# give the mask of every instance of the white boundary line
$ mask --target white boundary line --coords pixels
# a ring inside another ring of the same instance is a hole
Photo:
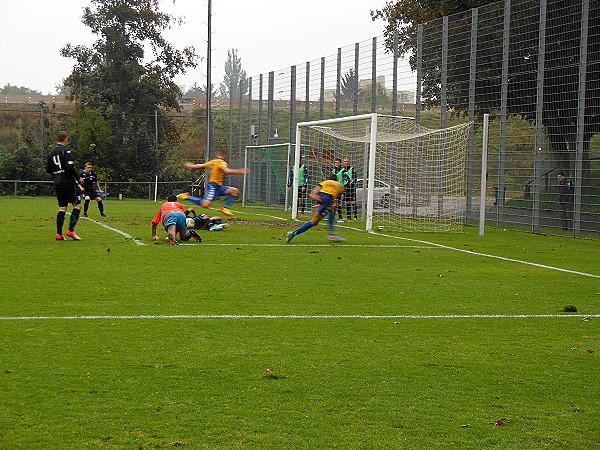
[[[91,316],[87,315],[79,316],[26,316],[0,317],[0,320],[110,320],[141,319],[462,319],[517,318],[599,318],[600,314],[548,314],[496,315],[482,315],[478,314],[470,315],[232,315],[225,314],[221,315],[134,315],[130,316],[120,315]]]
[[[469,250],[461,249],[430,242],[397,236],[388,235],[371,231],[370,233],[391,238],[404,240],[426,244],[436,247],[470,254],[480,256],[503,260],[504,261],[514,262],[557,271],[586,276],[600,279],[600,275],[596,275],[562,268],[535,263],[515,259],[482,253]]]
[[[80,217],[80,219],[86,220],[94,223],[104,228],[117,233],[134,242],[138,245],[146,245],[146,244],[133,237],[127,233],[124,232],[120,230],[109,226],[103,223],[87,217]]]
[[[274,244],[266,243],[262,244],[258,243],[208,243],[204,242],[200,243],[192,242],[194,243],[185,243],[179,242],[179,245],[202,246],[222,246],[245,247],[285,247],[289,248],[298,247],[304,247],[308,248],[317,247],[330,247],[328,248],[336,247],[336,243],[333,242],[329,244]],[[377,248],[406,248],[429,249],[435,249],[438,247],[413,245],[389,245],[367,244],[343,244],[343,247]]]

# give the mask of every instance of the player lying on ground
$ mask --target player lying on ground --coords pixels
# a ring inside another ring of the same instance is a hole
[[[183,205],[177,201],[177,197],[174,195],[167,196],[167,202],[163,203],[154,217],[152,221],[152,233],[154,241],[161,238],[156,233],[159,223],[162,223],[167,233],[167,237],[171,245],[179,245],[176,237],[179,232],[180,240],[187,241],[192,238],[201,243],[202,239],[194,230],[186,230],[186,212]]]
[[[342,184],[337,181],[335,175],[331,174],[328,179],[321,182],[311,190],[310,197],[319,203],[315,208],[315,213],[309,222],[305,223],[295,230],[288,233],[286,241],[289,243],[295,236],[304,232],[316,225],[327,215],[328,217],[328,239],[338,241],[344,240],[335,234],[335,212],[334,201],[340,197],[344,190]]]
[[[234,214],[229,209],[232,203],[237,199],[239,192],[238,188],[227,186],[223,186],[223,179],[225,174],[244,174],[249,173],[249,169],[245,168],[239,169],[232,169],[228,167],[227,158],[227,152],[223,150],[218,150],[214,159],[202,164],[194,164],[190,162],[186,162],[183,166],[193,169],[208,169],[209,173],[209,180],[204,198],[195,197],[186,192],[177,196],[181,199],[186,199],[200,205],[205,208],[209,208],[214,200],[220,196],[226,196],[225,203],[219,210],[224,214],[231,217]]]
[[[187,229],[204,230],[219,231],[227,228],[229,224],[223,222],[222,218],[219,216],[210,216],[207,214],[203,214],[197,215],[193,208],[187,208],[186,213]]]

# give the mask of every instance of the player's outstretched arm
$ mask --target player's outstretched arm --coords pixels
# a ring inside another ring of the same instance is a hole
[[[195,164],[190,162],[186,162],[185,164],[184,162],[184,167],[194,169],[201,169],[206,168],[205,165],[206,164]]]
[[[250,169],[246,168],[238,169],[232,169],[228,167],[225,167],[222,169],[225,174],[246,174],[250,172]]]

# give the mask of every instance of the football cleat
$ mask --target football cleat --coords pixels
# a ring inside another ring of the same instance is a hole
[[[88,214],[84,212],[83,215],[84,217],[88,217]]]
[[[344,241],[345,239],[335,235],[330,235],[329,234],[328,239],[335,242]]]
[[[65,240],[67,239],[63,236],[65,235],[60,234],[56,234],[55,240],[60,241]]]
[[[101,212],[101,217],[108,217],[106,214],[102,213]]]
[[[173,245],[179,245],[178,241],[177,241],[175,236],[172,234],[168,234],[167,238],[170,244]]]
[[[186,193],[181,193],[176,195],[177,198],[180,199],[184,200],[187,199],[188,196],[190,196],[190,193],[188,192],[184,192]]]
[[[286,241],[287,243],[291,242],[291,241],[295,236],[293,232],[288,232],[287,235]]]
[[[77,241],[82,240],[74,231],[67,230],[65,235]]]
[[[220,207],[219,210],[221,212],[225,215],[228,216],[233,216],[234,214],[228,208],[224,207]]]
[[[198,242],[202,242],[202,239],[200,235],[194,230],[189,230],[188,232],[192,238]]]

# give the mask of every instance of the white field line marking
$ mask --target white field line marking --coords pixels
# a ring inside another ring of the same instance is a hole
[[[370,233],[382,236],[425,244],[437,247],[470,254],[480,256],[498,259],[506,261],[519,263],[547,269],[553,270],[596,278],[600,278],[600,275],[597,275],[566,269],[525,261],[499,256],[481,253],[469,250],[461,249],[430,242],[397,236],[388,235],[371,231]]]
[[[192,242],[194,243],[184,243],[180,242],[179,245],[208,246],[223,246],[246,247],[310,247],[337,247],[336,243],[326,244],[272,244],[264,243],[266,244],[254,243],[208,243],[204,242],[200,243]],[[406,248],[429,249],[435,249],[438,247],[411,245],[389,245],[367,244],[343,244],[343,247],[379,248]]]
[[[127,233],[124,232],[115,228],[109,226],[103,223],[89,218],[83,217],[79,218],[82,219],[90,221],[104,228],[122,235],[123,236],[128,239],[130,239],[134,241],[137,245],[146,245],[146,244],[133,237]]]
[[[599,318],[600,314],[572,314],[567,315],[553,314],[492,315],[482,315],[478,314],[470,315],[229,315],[225,314],[221,315],[216,315],[134,315],[130,316],[120,315],[90,316],[92,315],[74,316],[28,316],[0,317],[0,320],[104,320],[147,319],[465,319],[526,318]]]

